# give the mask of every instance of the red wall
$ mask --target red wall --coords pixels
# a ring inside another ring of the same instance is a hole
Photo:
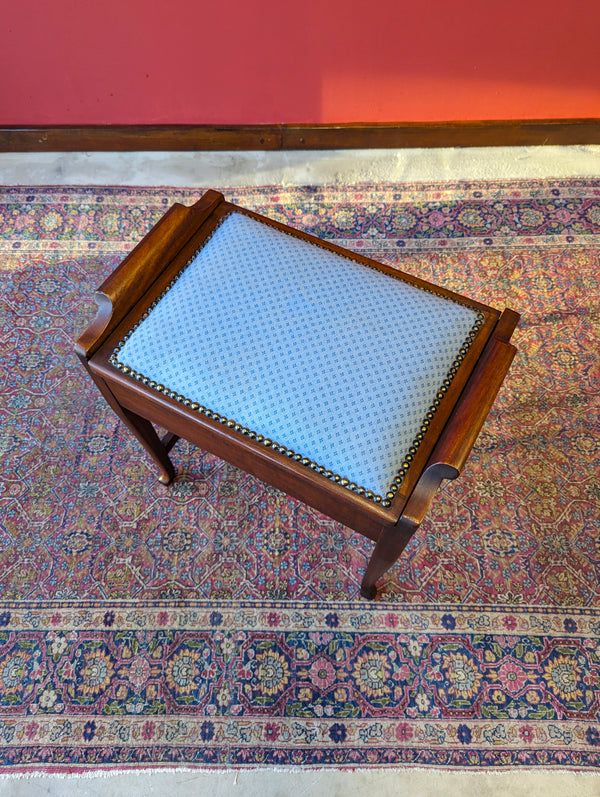
[[[342,0],[114,0],[6,0],[0,18],[0,125],[24,124],[185,123],[199,124],[356,122],[534,118],[600,117],[600,2],[594,0]]]

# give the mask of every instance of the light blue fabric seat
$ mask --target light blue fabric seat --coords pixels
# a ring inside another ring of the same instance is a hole
[[[185,403],[244,432],[278,443],[279,450],[374,500],[386,504],[391,485],[400,483],[404,464],[422,438],[422,426],[441,387],[463,357],[482,320],[473,309],[290,235],[244,214],[229,213],[172,284],[114,352],[113,362],[147,383],[161,385]]]

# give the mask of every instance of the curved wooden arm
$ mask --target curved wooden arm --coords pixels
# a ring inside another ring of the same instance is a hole
[[[520,318],[519,314],[508,309],[503,312],[440,437],[416,486],[411,494],[402,514],[402,519],[417,525],[421,523],[442,480],[456,478],[464,466],[508,371],[517,349],[508,342]]]
[[[223,195],[210,189],[191,207],[186,207],[178,203],[174,204],[101,286],[95,294],[98,309],[95,319],[76,342],[76,351],[81,360],[88,360],[98,349],[126,314],[145,293],[213,211],[224,199]]]

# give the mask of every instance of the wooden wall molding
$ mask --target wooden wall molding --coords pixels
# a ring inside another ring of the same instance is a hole
[[[409,123],[230,125],[100,125],[66,126],[0,126],[0,151],[8,152],[77,151],[199,151],[406,148],[571,145],[600,144],[600,118],[583,119],[503,120]]]

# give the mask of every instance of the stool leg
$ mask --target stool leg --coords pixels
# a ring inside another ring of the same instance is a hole
[[[167,453],[167,449],[159,437],[150,421],[130,411],[125,408],[121,407],[122,414],[121,417],[123,421],[136,437],[158,466],[160,471],[159,481],[164,484],[169,484],[175,476],[175,469]],[[170,440],[174,439],[170,436]]]
[[[374,599],[377,593],[376,582],[395,563],[419,525],[401,518],[395,526],[383,526],[379,537],[367,566],[361,585],[361,595],[370,600]]]
[[[88,368],[87,369],[99,390],[112,409],[142,445],[158,467],[160,472],[159,481],[164,484],[169,484],[175,476],[175,469],[167,453],[178,438],[169,432],[163,439],[164,443],[159,437],[151,422],[121,405],[112,393],[105,382]],[[83,364],[87,367],[87,363]]]

